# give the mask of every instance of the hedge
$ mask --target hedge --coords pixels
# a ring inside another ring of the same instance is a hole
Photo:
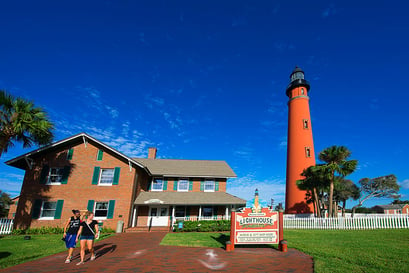
[[[193,221],[185,221],[177,220],[174,226],[174,231],[177,232],[209,232],[226,231],[230,231],[230,220],[215,220]],[[183,222],[183,228],[181,229],[178,228],[179,224],[179,222]]]

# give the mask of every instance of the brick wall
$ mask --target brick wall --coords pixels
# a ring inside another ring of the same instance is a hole
[[[123,220],[126,228],[130,220],[133,201],[137,190],[134,180],[140,180],[144,178],[146,172],[138,167],[130,169],[128,163],[123,161],[115,154],[88,142],[86,145],[83,143],[78,143],[72,146],[62,147],[58,150],[51,151],[44,155],[34,159],[34,166],[32,170],[27,169],[23,183],[22,189],[15,219],[15,227],[19,228],[49,226],[63,226],[67,220],[72,214],[71,209],[87,210],[88,200],[103,201],[115,200],[115,206],[113,218],[102,220],[104,223],[104,227],[109,227],[115,229],[118,221]],[[64,200],[61,219],[48,220],[32,219],[31,214],[33,204],[35,199],[41,199],[51,201]],[[40,184],[40,176],[42,168],[45,164],[51,167],[60,167],[71,166],[67,184],[55,185],[44,185]],[[120,167],[120,172],[118,185],[104,186],[92,185],[93,172],[95,166],[103,168],[109,168]],[[69,148],[73,148],[73,155],[71,160],[67,160],[67,152]],[[97,154],[99,149],[103,149],[103,153],[102,160],[97,161]]]

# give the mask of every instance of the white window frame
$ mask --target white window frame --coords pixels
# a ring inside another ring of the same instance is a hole
[[[180,192],[178,191],[183,192],[188,192],[189,190],[189,180],[185,178],[181,178],[183,179],[179,179],[178,182],[177,191]],[[187,187],[185,188],[187,189],[182,189],[180,188],[181,182],[186,182]]]
[[[205,180],[204,183],[204,192],[215,192],[215,187],[216,183],[215,180]],[[214,183],[213,184],[213,189],[206,189],[206,184],[210,182]]]
[[[164,179],[159,177],[156,177],[152,179],[151,184],[151,189],[149,190],[154,191],[163,191],[164,183]],[[155,180],[160,180],[162,183],[162,187],[159,189],[154,189],[154,184]]]
[[[98,186],[112,186],[113,184],[115,172],[115,169],[111,168],[101,168],[100,171],[98,182]],[[112,170],[112,179],[111,183],[101,183],[102,175],[102,174],[104,170]]]
[[[95,201],[93,211],[94,215],[94,219],[97,220],[103,220],[107,219],[108,214],[109,210],[109,201]],[[96,207],[98,203],[107,203],[107,207],[106,212],[107,210],[107,215],[105,216],[96,216]]]
[[[61,182],[63,178],[64,172],[64,168],[58,167],[50,167],[48,173],[46,183],[46,185],[61,185]],[[50,181],[51,175],[52,170],[59,170],[61,173],[61,175],[52,175],[55,176],[60,176],[60,181],[56,182],[52,182]]]
[[[40,213],[40,217],[37,219],[42,220],[54,220],[55,218],[55,214],[57,206],[57,201],[42,201]],[[54,216],[50,217],[44,217],[42,216],[44,209],[44,205],[46,202],[51,203],[55,203]]]

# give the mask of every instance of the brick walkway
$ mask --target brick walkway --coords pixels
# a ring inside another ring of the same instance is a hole
[[[267,248],[236,248],[233,253],[217,248],[198,248],[182,247],[160,246],[160,242],[166,233],[151,232],[153,233],[127,233],[110,237],[100,242],[95,247],[98,258],[94,261],[86,261],[84,265],[76,266],[79,259],[78,247],[74,253],[74,260],[69,264],[64,263],[66,253],[60,253],[37,260],[18,265],[1,271],[2,272],[99,272],[300,272],[304,273],[313,272],[313,263],[312,258],[298,251],[291,249],[286,253]],[[89,259],[88,253],[85,259]]]

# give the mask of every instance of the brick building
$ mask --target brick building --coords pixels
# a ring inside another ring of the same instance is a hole
[[[409,214],[409,204],[393,204],[389,205],[378,205],[373,207],[372,210],[378,213],[391,214]]]
[[[6,218],[10,219],[14,219],[17,209],[18,202],[19,198],[19,196],[17,196],[11,199],[12,203],[9,206],[8,217]]]
[[[150,148],[148,159],[131,158],[90,136],[84,132],[7,161],[6,164],[25,170],[25,175],[15,215],[15,228],[50,226],[62,226],[71,215],[71,209],[89,210],[94,212],[96,220],[104,221],[104,227],[116,228],[118,221],[124,221],[124,227],[143,230],[149,228],[168,227],[179,217],[194,219],[223,219],[229,216],[231,208],[244,206],[246,201],[225,192],[227,179],[236,176],[225,161],[187,160],[178,160],[156,159],[156,148]]]

